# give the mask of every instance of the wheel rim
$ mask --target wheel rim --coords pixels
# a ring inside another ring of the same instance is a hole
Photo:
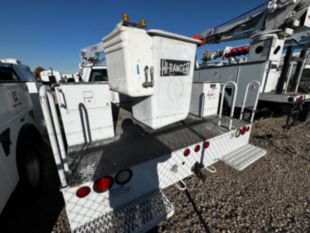
[[[40,181],[40,164],[37,152],[36,151],[32,149],[28,149],[25,154],[25,169],[27,181],[34,187],[38,186]]]

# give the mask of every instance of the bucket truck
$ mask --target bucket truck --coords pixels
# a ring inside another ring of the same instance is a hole
[[[216,169],[213,165],[220,160],[240,171],[244,169],[266,154],[265,150],[249,144],[252,123],[234,118],[234,107],[229,117],[222,115],[223,102],[219,101],[219,84],[201,85],[197,84],[197,92],[210,98],[204,98],[204,102],[212,101],[212,108],[204,108],[199,99],[191,102],[191,97],[196,48],[200,41],[192,38],[160,30],[147,30],[145,19],[136,24],[128,19],[128,15],[124,15],[122,20],[111,33],[105,36],[99,46],[82,53],[82,67],[86,67],[89,61],[91,66],[98,57],[98,51],[104,51],[106,59],[109,76],[107,81],[99,82],[62,83],[40,87],[40,98],[49,137],[60,181],[70,227],[73,232],[145,232],[174,214],[173,205],[164,194],[166,188],[172,185],[176,185],[177,190],[186,190],[186,177],[194,175],[201,178],[202,169],[215,173]],[[135,101],[111,107],[111,91],[124,94],[132,97]],[[223,91],[231,85],[235,86],[234,97],[240,92],[234,80],[223,84]],[[189,115],[190,110],[203,114]],[[260,86],[252,82],[249,87]],[[196,104],[196,108],[189,108]]]
[[[243,104],[244,99],[241,93],[247,88],[247,83],[255,80],[260,83],[260,94],[259,101],[260,107],[265,106],[287,106],[291,109],[297,109],[306,116],[309,110],[310,92],[303,87],[309,85],[310,79],[302,76],[304,67],[309,54],[308,50],[309,46],[308,42],[310,25],[310,1],[306,0],[269,0],[268,2],[236,18],[203,33],[194,35],[194,38],[201,39],[201,45],[218,43],[246,39],[250,39],[250,44],[234,47],[228,47],[221,50],[204,52],[203,61],[199,69],[195,70],[195,80],[206,81],[227,81],[231,80],[237,82],[240,91],[237,97],[236,106],[240,108],[244,104],[248,108],[252,108],[256,99],[249,98],[247,102]],[[228,88],[225,94],[225,101],[230,105],[232,89]],[[216,59],[221,59],[221,64],[215,66],[213,62]],[[292,56],[294,51],[299,51],[299,57]],[[251,89],[250,92],[257,90]]]

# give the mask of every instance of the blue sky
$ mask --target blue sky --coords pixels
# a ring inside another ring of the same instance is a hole
[[[122,13],[128,13],[132,20],[137,21],[141,18],[146,18],[149,29],[161,29],[189,36],[204,31],[239,15],[267,1],[265,0],[220,0],[216,1],[198,0],[109,0],[58,0],[48,1],[22,0],[18,1],[12,0],[1,0],[1,9],[0,20],[2,27],[0,38],[0,58],[17,58],[32,68],[40,65],[46,68],[50,67],[63,72],[76,72],[78,68],[80,49],[92,44],[99,42],[101,38],[110,32],[120,20]],[[213,49],[224,46],[204,46],[203,49],[209,48]],[[234,42],[233,46],[241,43]],[[201,48],[197,53],[201,53]]]

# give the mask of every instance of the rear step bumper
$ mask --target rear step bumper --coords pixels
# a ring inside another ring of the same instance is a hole
[[[157,190],[142,197],[123,206],[107,213],[94,220],[83,225],[73,231],[75,233],[79,232],[84,233],[133,233],[144,232],[159,224],[159,223],[167,218],[172,216],[174,212],[174,208],[167,198],[161,191]]]
[[[266,155],[267,151],[263,149],[257,147],[250,144],[241,147],[228,154],[223,156],[221,159],[221,161],[239,171],[240,171],[251,165],[253,163],[265,155]]]

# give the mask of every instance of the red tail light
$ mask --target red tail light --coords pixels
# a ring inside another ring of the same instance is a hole
[[[190,155],[190,149],[185,149],[183,153],[184,156],[186,157]]]
[[[247,130],[246,127],[242,127],[241,131],[241,135],[244,135],[245,134]]]
[[[303,97],[302,96],[298,96],[296,99],[297,104],[298,103],[301,103],[303,99]]]
[[[201,148],[201,146],[200,145],[196,145],[194,149],[195,152],[199,152]]]
[[[99,193],[104,192],[110,189],[113,185],[113,179],[110,177],[108,176],[106,176],[102,178],[97,180],[94,185],[94,190]]]
[[[80,188],[79,188],[76,193],[76,196],[80,198],[84,198],[84,197],[88,196],[91,191],[91,190],[88,186],[84,186]]]
[[[207,149],[210,145],[210,144],[207,140],[204,144],[204,148]]]

